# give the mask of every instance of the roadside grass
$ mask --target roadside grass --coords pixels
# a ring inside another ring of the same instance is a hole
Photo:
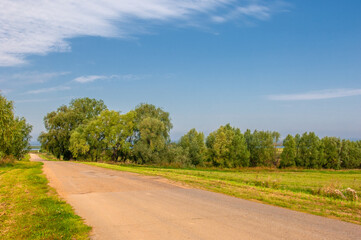
[[[40,152],[36,152],[37,155],[43,159],[49,161],[59,161],[62,160],[55,157],[55,156],[49,153]]]
[[[70,205],[59,199],[55,191],[47,185],[48,181],[42,173],[42,162],[17,161],[16,163],[4,166],[0,166],[0,238],[5,240],[10,239],[89,239],[89,233],[91,228],[83,223],[83,221],[79,216],[75,215]]]
[[[240,198],[278,206],[294,210],[341,220],[361,225],[361,201],[350,198],[343,197],[336,194],[330,194],[338,191],[343,192],[349,187],[359,193],[361,192],[361,170],[342,170],[338,171],[332,170],[283,170],[275,169],[253,168],[236,170],[232,169],[228,170],[202,169],[186,169],[146,166],[128,165],[117,165],[102,163],[82,162],[89,165],[147,175],[161,176],[174,181],[182,182],[194,187],[221,193]]]

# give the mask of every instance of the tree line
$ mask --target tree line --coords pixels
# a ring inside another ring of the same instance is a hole
[[[43,149],[64,160],[75,159],[84,159],[94,161],[132,162],[139,164],[151,164],[181,166],[197,166],[234,168],[239,167],[256,167],[260,166],[275,167],[330,168],[361,168],[360,154],[361,148],[361,141],[353,142],[331,137],[327,137],[320,139],[313,133],[304,133],[301,137],[298,133],[295,137],[289,135],[285,138],[283,147],[279,147],[280,133],[270,131],[256,131],[247,130],[243,133],[237,128],[233,127],[228,124],[220,127],[206,137],[202,133],[192,129],[182,137],[177,143],[171,142],[169,134],[172,125],[169,114],[162,109],[150,104],[140,104],[127,113],[122,113],[108,109],[102,100],[86,98],[73,99],[68,106],[61,106],[57,110],[47,114],[44,119],[46,131],[38,137]]]
[[[14,115],[14,109],[13,102],[8,100],[0,94],[0,164],[4,162],[10,162],[16,159],[21,160],[28,151],[29,144],[30,138],[30,133],[33,127],[26,122],[25,118],[21,118]]]

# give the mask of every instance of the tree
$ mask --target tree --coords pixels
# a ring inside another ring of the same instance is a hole
[[[169,132],[172,127],[168,112],[163,111],[162,109],[158,108],[153,105],[149,104],[141,104],[134,110],[136,114],[135,119],[135,128],[133,140],[134,145],[133,149],[133,153],[136,162],[141,163],[158,163],[162,161],[162,156],[164,156],[164,151],[167,151],[167,144],[170,144]]]
[[[131,143],[130,139],[133,135],[134,127],[135,112],[133,111],[123,115],[116,111],[104,110],[101,114],[90,121],[78,127],[72,134],[70,140],[70,149],[75,157],[91,155],[90,156],[93,160],[97,161],[101,155],[103,153],[113,161],[118,161],[119,158],[124,161],[129,157],[131,147]]]
[[[344,168],[350,169],[357,168],[361,168],[361,141],[352,141],[343,139],[341,145],[340,157],[341,167]]]
[[[310,133],[305,132],[302,136],[299,143],[299,161],[300,166],[308,168],[318,168],[322,167],[322,152],[321,143],[320,139],[316,136],[314,132],[310,132]]]
[[[44,124],[47,131],[40,134],[38,139],[42,146],[42,148],[52,153],[58,158],[62,157],[66,160],[72,158],[72,153],[70,150],[70,139],[71,135],[76,128],[85,123],[91,120],[106,108],[103,101],[94,99],[86,98],[78,98],[80,99],[75,99],[70,102],[69,106],[62,106],[57,109],[57,111],[54,111],[47,114],[44,119]]]
[[[280,135],[278,132],[263,131],[259,131],[255,130],[252,134],[249,128],[245,133],[246,140],[248,149],[250,152],[250,165],[254,167],[257,166],[268,166],[277,165],[276,152],[276,145]]]
[[[140,137],[134,146],[133,151],[137,162],[145,164],[152,163],[152,164],[161,162],[162,152],[166,150],[166,146],[167,142],[168,142],[164,134],[166,131],[166,127],[164,123],[160,120],[156,118],[148,117],[143,119],[138,126],[138,129]]]
[[[25,118],[15,117],[13,111],[13,105],[12,101],[8,101],[4,96],[0,95],[0,161],[2,157],[12,156],[17,159],[21,159],[28,151],[31,129],[32,131],[32,126],[26,123]]]
[[[339,138],[333,137],[325,137],[320,141],[322,142],[323,152],[323,163],[322,167],[325,168],[340,169],[341,165],[340,152],[341,154],[341,141]]]
[[[243,135],[238,128],[233,128],[228,124],[221,127],[217,130],[209,135],[207,138],[206,144],[208,148],[210,160],[214,166],[229,167],[249,166],[249,152],[246,144],[246,140]]]
[[[297,154],[296,143],[295,138],[291,135],[286,135],[288,136],[284,139],[283,144],[284,147],[282,152],[281,155],[280,167],[282,168],[295,166],[296,164],[296,152]]]
[[[206,148],[204,134],[201,132],[198,133],[193,127],[188,133],[181,137],[179,144],[182,147],[190,161],[192,165],[196,166],[199,165],[203,165],[206,155]]]

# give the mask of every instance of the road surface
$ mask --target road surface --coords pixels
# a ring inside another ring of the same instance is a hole
[[[86,220],[84,221],[93,227],[91,239],[96,239],[117,240],[115,239],[137,240],[144,239],[149,240],[204,239],[231,240],[240,239],[268,240],[277,239],[300,239],[304,240],[339,239],[361,239],[361,226],[340,221],[289,210],[214,193],[187,187],[173,183],[163,178],[151,176],[146,176],[94,167],[78,163],[64,162],[44,161],[44,172],[50,181],[50,185],[56,189],[62,198],[72,205],[76,213]],[[32,161],[42,161],[37,155],[31,154]]]

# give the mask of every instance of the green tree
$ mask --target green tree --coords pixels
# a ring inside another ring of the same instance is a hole
[[[296,164],[296,152],[297,154],[296,143],[295,138],[291,135],[286,135],[288,136],[284,139],[283,144],[284,147],[282,152],[281,155],[280,167],[282,168],[295,166]]]
[[[228,124],[221,127],[217,130],[209,135],[207,138],[206,144],[208,148],[210,160],[214,166],[228,167],[232,167],[249,166],[249,151],[248,151],[245,138],[238,128],[233,128]]]
[[[202,132],[198,132],[193,127],[188,133],[181,137],[179,144],[184,150],[187,156],[190,160],[192,165],[203,165],[206,155],[206,148],[204,135]]]
[[[323,163],[322,167],[325,168],[340,169],[341,165],[340,152],[341,154],[341,141],[339,138],[333,137],[325,137],[320,141],[322,142],[323,152]]]
[[[359,141],[354,142],[354,141],[347,140],[343,139],[341,145],[340,157],[341,167],[344,168],[348,169],[361,168],[361,142]]]
[[[170,142],[169,132],[172,126],[168,112],[163,111],[162,109],[150,104],[140,104],[134,110],[136,114],[135,119],[135,128],[134,135],[132,139],[134,144],[133,149],[133,156],[135,157],[135,161],[139,163],[158,163],[163,161],[164,152],[167,151],[167,146]]]
[[[322,167],[323,162],[322,157],[323,159],[322,150],[322,143],[318,137],[319,136],[316,136],[314,132],[310,132],[310,133],[305,132],[302,136],[300,140],[299,147],[299,161],[300,166],[307,168],[318,168]]]
[[[113,161],[117,161],[120,159],[124,161],[129,157],[131,146],[130,138],[133,136],[134,126],[135,112],[133,111],[123,115],[116,111],[104,110],[101,114],[85,124],[79,126],[72,134],[70,140],[70,149],[75,157],[81,156],[85,157],[89,154],[93,160],[97,161],[103,153]]]
[[[94,99],[86,98],[78,98],[80,99],[75,99],[70,102],[69,106],[61,106],[55,111],[48,113],[44,118],[44,124],[47,132],[42,132],[38,139],[42,146],[42,148],[52,153],[58,158],[62,157],[67,160],[72,158],[72,153],[70,150],[70,139],[71,135],[76,128],[85,123],[91,120],[106,108],[103,101]]]
[[[135,144],[133,148],[133,152],[137,162],[144,164],[152,163],[153,164],[162,162],[161,155],[166,150],[166,146],[168,142],[167,135],[163,134],[167,131],[165,124],[160,120],[156,118],[148,117],[143,119],[140,123],[137,128],[139,132],[139,138]]]
[[[4,97],[0,93],[0,158],[3,157],[12,156],[20,160],[28,151],[31,129],[32,131],[32,126],[26,123],[26,120],[23,118],[15,117],[13,111],[13,105],[12,101],[9,101]]]
[[[277,132],[263,131],[259,131],[255,130],[252,134],[249,128],[245,133],[246,143],[247,141],[247,146],[250,152],[250,165],[254,167],[257,166],[268,166],[277,165],[276,152],[276,146],[279,139],[280,134]]]

